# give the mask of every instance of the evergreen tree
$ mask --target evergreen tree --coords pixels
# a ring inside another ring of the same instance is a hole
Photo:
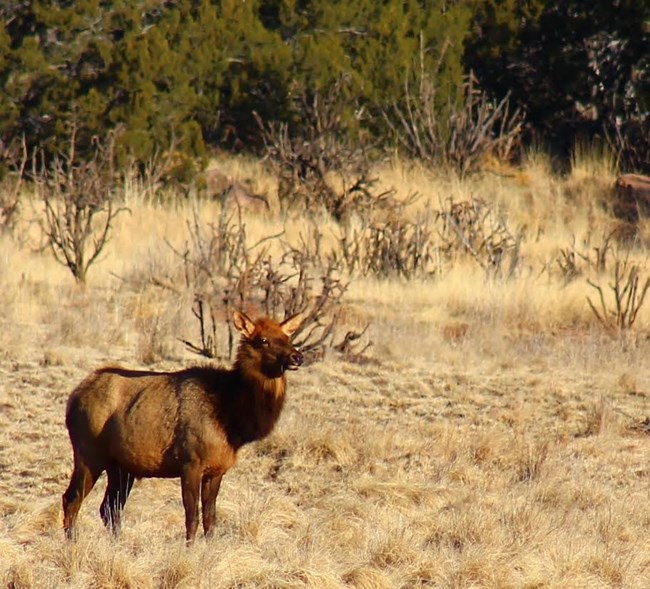
[[[340,0],[177,0],[173,2],[114,0],[26,0],[11,9],[1,9],[0,42],[0,137],[4,142],[25,134],[29,145],[53,154],[74,121],[80,153],[90,148],[94,137],[119,128],[122,153],[146,161],[156,150],[167,149],[174,138],[178,149],[193,154],[201,153],[205,141],[254,148],[259,134],[253,111],[266,121],[289,121],[298,132],[310,116],[304,110],[316,94],[325,95],[343,76],[351,82],[340,86],[350,107],[342,116],[342,128],[368,124],[378,136],[384,132],[381,116],[360,117],[361,113],[378,113],[404,97],[406,81],[416,87],[423,76],[436,76],[440,112],[443,117],[463,78],[461,58],[470,15],[469,0],[361,0],[353,3]]]
[[[237,143],[243,142],[244,146],[250,148],[259,136],[259,130],[253,116],[254,111],[258,112],[263,120],[284,120],[288,115],[290,103],[291,67],[291,51],[277,32],[266,28],[259,17],[260,3],[256,1],[241,2],[237,0],[221,0],[219,15],[219,33],[222,49],[227,67],[225,80],[220,89],[223,118],[228,130],[233,129]]]
[[[467,2],[448,3],[443,0],[362,0],[352,3],[339,0],[268,0],[260,6],[260,19],[280,33],[293,52],[293,81],[303,93],[323,92],[334,85],[343,75],[351,80],[351,85],[344,86],[350,93],[350,106],[376,115],[395,102],[403,99],[407,79],[417,86],[422,75],[436,75],[440,88],[440,108],[445,110],[462,82],[462,67],[463,43],[471,14]],[[385,133],[378,115],[369,123],[376,133]],[[348,117],[352,123],[354,113],[350,112]]]
[[[191,72],[176,57],[176,47],[169,44],[178,42],[184,24],[177,9],[161,9],[159,3],[151,1],[138,4],[122,0],[107,4],[92,0],[73,2],[34,0],[21,4],[22,10],[10,20],[5,32],[10,38],[8,55],[5,49],[2,82],[5,90],[0,133],[4,141],[24,134],[29,145],[53,153],[73,120],[78,131],[79,153],[90,147],[93,137],[116,127],[124,129],[121,140],[126,152],[142,159],[151,155],[157,146],[168,146],[172,135],[180,137],[191,151],[201,151],[202,143],[199,126],[190,119],[198,99],[190,83]]]
[[[149,156],[158,148],[169,146],[173,137],[180,141],[180,147],[189,152],[200,152],[202,145],[200,129],[192,118],[198,102],[196,91],[192,86],[192,70],[188,61],[180,59],[184,26],[191,26],[191,14],[183,14],[179,4],[167,9],[153,10],[143,16],[137,5],[126,1],[120,8],[108,16],[108,27],[113,36],[112,59],[107,75],[110,82],[110,99],[107,105],[106,118],[110,126],[124,126],[122,142],[137,159],[144,159]]]

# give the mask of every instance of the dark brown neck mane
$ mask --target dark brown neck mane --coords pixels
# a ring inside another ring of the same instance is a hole
[[[235,413],[241,416],[236,427],[240,445],[264,438],[271,432],[278,419],[284,404],[286,387],[286,380],[285,375],[275,378],[269,378],[261,372],[257,358],[246,341],[242,341],[239,346],[235,362],[231,372],[236,384],[236,398],[232,399],[234,403],[239,409]]]

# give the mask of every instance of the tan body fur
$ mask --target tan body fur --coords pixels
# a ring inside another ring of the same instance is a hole
[[[238,449],[245,444],[263,438],[271,432],[283,408],[286,384],[285,369],[296,369],[302,362],[302,355],[290,344],[289,337],[300,322],[294,317],[280,324],[266,318],[254,322],[237,312],[234,325],[243,333],[233,369],[197,367],[170,373],[135,371],[114,367],[101,368],[90,375],[71,393],[66,412],[66,422],[73,448],[75,464],[69,487],[63,497],[64,527],[68,536],[72,536],[76,517],[82,502],[102,472],[106,471],[109,483],[99,512],[105,524],[115,530],[135,477],[180,477],[186,517],[186,540],[193,541],[198,524],[198,498],[202,499],[204,532],[208,535],[214,522],[215,501],[223,474],[234,465]]]

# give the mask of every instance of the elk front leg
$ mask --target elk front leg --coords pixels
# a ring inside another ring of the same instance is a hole
[[[197,532],[199,516],[199,496],[201,484],[201,472],[195,467],[191,466],[183,470],[181,477],[182,498],[185,512],[186,532],[186,542],[189,544],[193,542]]]
[[[219,474],[215,476],[205,475],[202,481],[201,495],[202,503],[202,511],[203,527],[205,535],[209,537],[212,533],[213,526],[215,519],[216,500],[219,490],[223,474]]]

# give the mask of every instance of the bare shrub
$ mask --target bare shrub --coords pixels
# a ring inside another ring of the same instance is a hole
[[[169,170],[174,168],[174,155],[176,152],[176,145],[172,142],[170,149],[164,151],[157,149],[152,153],[146,162],[139,166],[133,163],[131,177],[137,179],[138,185],[138,194],[145,200],[155,201],[160,196],[169,178]]]
[[[574,236],[570,245],[560,250],[560,255],[556,260],[565,284],[585,275],[598,277],[586,279],[588,285],[596,291],[598,297],[594,300],[587,296],[587,303],[600,324],[609,331],[618,332],[632,328],[643,305],[650,285],[650,278],[641,279],[641,268],[629,260],[630,250],[615,243],[616,231],[602,235],[598,241],[591,243],[591,235],[585,240],[583,248],[578,247]],[[607,291],[600,283],[604,276],[609,279]]]
[[[317,226],[313,226],[307,240],[303,239],[302,250],[313,259],[329,260],[350,276],[414,279],[425,278],[440,274],[445,257],[450,260],[460,255],[469,255],[484,269],[488,277],[513,278],[520,266],[520,249],[523,233],[513,234],[508,225],[505,215],[486,202],[476,199],[459,203],[449,202],[436,212],[427,206],[414,214],[406,214],[407,206],[415,200],[414,195],[402,203],[397,203],[357,216],[338,225],[335,246],[330,252],[323,252],[321,246],[322,236]]]
[[[263,250],[253,257],[254,247],[249,247],[245,227],[239,210],[236,216],[223,207],[220,213],[217,223],[202,224],[196,211],[188,224],[189,241],[184,251],[180,251],[170,246],[183,263],[185,286],[191,289],[194,295],[193,315],[199,323],[200,343],[196,344],[188,340],[182,340],[189,350],[209,358],[221,356],[231,358],[234,345],[234,334],[228,320],[231,310],[243,308],[248,298],[248,289],[251,275],[259,272]],[[228,341],[226,354],[218,351],[217,327],[222,321],[228,325]]]
[[[311,98],[303,94],[299,111],[305,113],[302,128],[306,130],[300,135],[293,135],[288,123],[265,123],[256,115],[265,145],[266,155],[278,176],[278,195],[283,211],[296,208],[314,212],[324,209],[335,219],[339,221],[348,217],[353,212],[361,214],[370,209],[394,202],[394,191],[381,191],[376,188],[376,178],[371,177],[367,146],[360,137],[355,145],[345,139],[348,134],[345,112],[350,107],[345,91],[349,82],[348,77],[342,77],[325,93],[315,92]]]
[[[505,216],[491,205],[482,200],[474,198],[468,201],[456,202],[449,201],[436,213],[439,224],[439,235],[442,241],[442,251],[447,257],[463,253],[471,256],[490,277],[499,277],[512,278],[518,269],[520,262],[520,248],[522,237],[521,233],[514,235],[508,226]]]
[[[77,138],[74,125],[71,131],[67,153],[56,156],[49,165],[42,154],[33,155],[31,177],[44,207],[44,214],[39,220],[39,225],[46,244],[57,261],[68,268],[78,283],[85,284],[88,270],[101,254],[108,241],[115,217],[126,208],[116,205],[115,182],[115,136],[110,134],[104,143],[96,140],[94,156],[90,161],[78,161],[76,153]]]
[[[608,284],[610,294],[606,296],[602,286],[588,279],[587,283],[598,292],[598,299],[596,304],[587,296],[587,303],[598,320],[606,329],[620,332],[632,328],[644,303],[650,284],[650,279],[648,276],[641,282],[641,272],[639,266],[629,260],[628,253],[622,260],[617,257],[614,262],[614,266],[612,270],[611,280]]]
[[[556,261],[561,273],[565,285],[570,283],[581,275],[582,271],[579,266],[577,257],[575,252],[568,248],[562,248]]]
[[[406,76],[402,104],[395,102],[390,110],[383,112],[384,119],[408,155],[434,166],[442,164],[451,166],[462,176],[477,169],[486,156],[493,155],[502,161],[511,159],[520,145],[524,118],[520,109],[510,110],[509,93],[499,102],[491,100],[478,86],[476,78],[470,73],[463,85],[461,103],[457,105],[449,103],[446,107],[451,114],[448,118],[442,115],[437,77],[448,45],[444,45],[436,67],[428,73],[425,67],[424,45],[421,40],[417,66],[418,78],[418,87],[414,92]]]
[[[263,266],[264,270],[257,287],[259,303],[266,312],[278,316],[290,316],[295,313],[303,313],[303,319],[294,335],[294,342],[306,353],[321,354],[325,348],[332,345],[335,329],[339,323],[338,310],[348,286],[341,278],[336,263],[330,261],[325,267],[313,266],[307,257],[295,250],[285,253],[277,265],[270,257],[266,259]]]
[[[204,183],[200,172],[205,164],[203,160],[192,157],[182,151],[180,139],[173,134],[166,150],[157,146],[146,159],[142,160],[131,158],[122,164],[124,178],[128,187],[128,191],[142,200],[152,202],[162,202],[173,201],[179,194],[187,197],[193,188],[204,188]],[[119,126],[118,133],[123,129]]]
[[[251,258],[247,240],[246,228],[240,213],[233,214],[222,207],[217,223],[202,224],[196,211],[188,224],[188,230],[190,241],[185,252],[179,253],[184,261],[186,285],[195,287],[199,295],[204,291],[223,290],[228,296],[228,300],[232,299],[233,293],[239,293],[241,304],[245,298],[246,281],[242,279],[260,262]]]
[[[398,277],[409,279],[424,277],[434,274],[436,270],[435,245],[433,241],[433,216],[430,210],[426,209],[416,216],[415,220],[409,220],[404,214],[404,207],[394,207],[388,214],[377,219],[367,218],[360,219],[358,224],[344,224],[339,229],[337,247],[332,256],[349,274],[382,278]]]
[[[250,245],[241,215],[230,214],[224,207],[217,224],[201,225],[197,217],[189,224],[191,239],[186,250],[177,253],[183,261],[187,285],[196,293],[193,313],[199,324],[200,342],[182,340],[190,350],[207,357],[232,356],[234,345],[234,336],[229,319],[232,310],[238,308],[258,308],[271,317],[287,317],[300,313],[303,317],[294,334],[294,343],[313,358],[322,355],[327,347],[331,347],[339,319],[338,312],[348,285],[339,275],[339,267],[333,259],[321,265],[321,260],[281,242],[279,234]],[[225,325],[227,330],[227,351],[218,352],[218,325]],[[281,245],[280,253],[271,254],[270,241]]]
[[[584,243],[584,248],[579,248],[576,244],[575,236],[572,237],[571,243],[568,247],[560,249],[560,254],[556,260],[565,284],[570,282],[589,271],[600,273],[607,270],[609,258],[616,254],[613,242],[616,233],[615,231],[607,234],[603,234],[599,240],[592,244],[590,235]]]
[[[201,298],[197,297],[194,302],[192,313],[199,323],[199,332],[200,342],[197,344],[188,340],[182,339],[180,341],[185,344],[188,349],[195,353],[208,358],[215,358],[218,354],[217,322],[212,307]]]

